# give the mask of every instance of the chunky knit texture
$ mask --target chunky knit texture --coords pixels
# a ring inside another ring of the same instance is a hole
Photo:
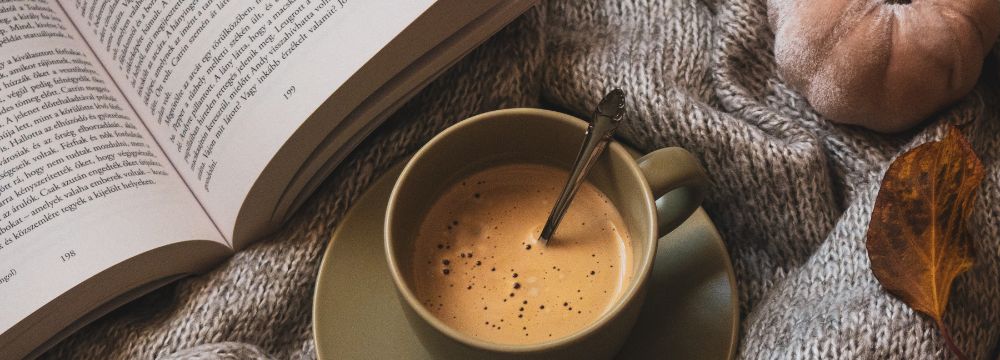
[[[123,307],[79,332],[49,352],[48,358],[149,359],[313,358],[316,354],[310,324],[312,295],[321,254],[343,215],[374,179],[448,126],[471,115],[500,108],[546,106],[577,114],[588,114],[608,86],[619,85],[629,93],[628,116],[619,139],[644,151],[666,146],[682,146],[698,156],[713,179],[712,192],[704,204],[728,243],[738,280],[742,326],[738,357],[752,359],[916,359],[949,357],[932,322],[885,292],[871,274],[864,244],[867,225],[881,177],[891,160],[904,150],[942,136],[945,123],[960,126],[984,162],[987,174],[969,226],[978,252],[975,267],[956,281],[946,317],[959,346],[975,359],[990,358],[1000,336],[1000,136],[996,50],[975,90],[958,104],[905,135],[886,136],[832,124],[815,114],[801,95],[789,89],[776,73],[764,0],[552,0],[524,15],[445,74],[398,112],[343,163],[284,229],[239,253],[210,272],[175,283]]]

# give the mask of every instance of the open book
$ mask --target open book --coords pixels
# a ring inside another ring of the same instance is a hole
[[[0,359],[30,357],[114,307],[181,276],[202,271],[278,227],[360,141],[403,102],[458,59],[538,0],[306,0],[194,1],[0,0]]]

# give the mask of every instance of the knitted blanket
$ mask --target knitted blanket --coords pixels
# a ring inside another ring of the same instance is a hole
[[[666,146],[682,146],[700,158],[714,182],[704,206],[727,242],[737,275],[742,323],[737,357],[749,359],[905,359],[950,358],[932,321],[885,292],[871,273],[864,244],[867,226],[882,175],[893,158],[907,149],[942,136],[945,124],[959,125],[983,161],[986,175],[969,226],[977,252],[975,268],[957,278],[945,319],[958,343],[974,359],[993,358],[1000,334],[1000,131],[996,51],[992,56],[974,93],[912,132],[890,136],[834,125],[815,113],[801,95],[788,88],[776,73],[764,0],[552,0],[520,17],[423,91],[362,144],[282,230],[248,248],[211,271],[162,288],[93,323],[45,354],[47,358],[146,359],[315,358],[311,326],[311,303],[320,256],[343,215],[376,178],[449,125],[475,114],[508,107],[550,107],[577,114],[588,114],[609,86],[621,86],[629,95],[628,114],[618,139],[644,151]]]

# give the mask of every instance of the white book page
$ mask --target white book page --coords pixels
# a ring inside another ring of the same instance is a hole
[[[136,255],[172,243],[195,239],[224,241],[197,202],[58,5],[52,0],[19,0],[0,3],[0,335],[56,297],[99,272]]]
[[[142,118],[224,235],[231,240],[238,212],[253,184],[273,156],[310,114],[387,43],[428,8],[434,0],[281,0],[173,2],[159,1],[122,3],[109,0],[60,0]]]

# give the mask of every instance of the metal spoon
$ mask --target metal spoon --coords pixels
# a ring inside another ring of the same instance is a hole
[[[552,210],[538,240],[543,245],[547,245],[547,241],[551,238],[579,188],[587,174],[611,139],[618,125],[624,116],[625,94],[621,89],[616,88],[611,91],[601,100],[594,113],[593,118],[587,129],[586,137],[574,163],[570,176],[559,198]]]

